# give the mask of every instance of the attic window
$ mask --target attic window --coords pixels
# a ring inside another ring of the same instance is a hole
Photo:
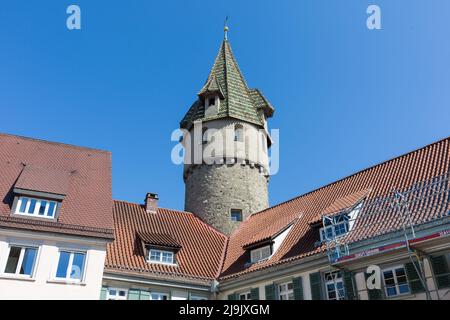
[[[251,250],[250,254],[251,256],[251,263],[255,263],[266,260],[271,256],[272,250],[271,245],[267,245],[256,249]]]
[[[174,264],[174,252],[170,251],[161,250],[155,249],[150,249],[149,252],[149,260],[150,262],[166,264]]]
[[[215,104],[215,98],[213,97],[211,98],[209,98],[208,101],[208,106],[214,106]]]
[[[39,217],[43,218],[54,219],[56,215],[58,205],[56,201],[27,197],[22,196],[18,198],[17,203],[14,214],[28,216]]]
[[[324,221],[324,227],[320,229],[320,238],[322,242],[336,238],[344,235],[351,231],[364,202],[361,202],[348,212],[343,212],[339,214],[325,218]]]

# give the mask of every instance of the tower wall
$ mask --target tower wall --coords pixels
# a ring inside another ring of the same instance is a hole
[[[232,119],[219,119],[196,124],[184,138],[185,152],[184,178],[185,182],[185,210],[192,212],[210,225],[227,234],[232,232],[238,223],[231,221],[231,209],[242,210],[242,217],[244,221],[250,214],[268,208],[268,175],[267,134],[265,129],[249,123]],[[235,141],[235,130],[236,126],[242,127],[242,141]],[[203,141],[203,133],[206,128],[213,131],[207,131],[207,141]]]
[[[262,210],[268,207],[268,182],[266,177],[261,173],[259,169],[248,164],[243,165],[238,163],[229,165],[225,164],[221,165],[200,165],[192,167],[186,179],[185,198],[185,209],[198,215],[202,220],[226,234],[230,234],[238,224],[231,221],[230,217],[231,209],[242,209],[243,221],[251,214]]]

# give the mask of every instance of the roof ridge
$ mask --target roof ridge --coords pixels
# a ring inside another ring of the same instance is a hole
[[[191,215],[195,215],[191,212],[182,210],[168,208],[162,207],[158,207],[158,209],[161,209],[173,212],[186,214]],[[121,200],[113,199],[113,202],[116,203],[123,203],[138,206],[142,207],[144,204],[133,202],[126,200]]]
[[[110,151],[96,148],[81,146],[67,143],[51,141],[43,139],[36,138],[18,135],[1,132],[0,131],[0,136],[13,137],[25,140],[27,140],[45,143],[53,145],[59,145],[76,149],[87,150],[95,151],[110,154],[112,153]]]
[[[223,51],[224,69],[224,79],[226,91],[227,99],[225,100],[226,104],[226,113],[228,117],[230,113],[229,111],[230,99],[229,100],[230,92],[229,87],[227,74],[228,74],[227,60],[226,47],[227,40],[224,39],[221,46]]]
[[[425,149],[432,146],[437,145],[447,140],[450,140],[450,136],[447,137],[418,148],[402,154],[389,159],[383,161],[377,164],[365,168],[351,174],[329,183],[316,188],[312,190],[300,195],[288,200],[279,203],[275,205],[255,213],[251,214],[247,220],[254,216],[265,212],[269,210],[283,205],[291,202],[328,187],[345,180],[374,168],[381,166],[387,163],[407,156]]]

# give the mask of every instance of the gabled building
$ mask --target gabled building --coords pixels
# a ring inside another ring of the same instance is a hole
[[[101,286],[107,244],[113,240],[113,226],[111,184],[111,156],[109,152],[4,134],[0,134],[0,299],[98,299]]]
[[[252,215],[230,236],[223,266],[219,279],[221,299],[385,299],[450,299],[450,240],[450,137],[417,150],[377,165],[278,205]],[[367,267],[372,265],[379,266],[381,273],[381,287],[375,289],[366,287]]]
[[[111,156],[108,152],[4,134],[0,134],[0,299],[96,299],[121,300],[181,300],[218,299],[241,300],[285,300],[450,299],[450,137],[361,171],[268,209],[268,151],[271,141],[267,128],[267,119],[273,115],[273,108],[258,90],[248,88],[238,67],[226,35],[208,79],[180,125],[184,130],[185,162],[183,177],[186,184],[186,211],[159,208],[157,194],[148,193],[142,204],[111,200]],[[200,146],[211,152],[198,163],[194,146]]]
[[[115,241],[108,246],[108,251],[103,279],[103,286],[100,299],[165,300],[199,300],[214,299],[217,291],[216,286],[226,249],[227,237],[203,222],[192,213],[161,208],[157,207],[157,195],[148,193],[144,205],[118,201],[114,201],[114,209]]]

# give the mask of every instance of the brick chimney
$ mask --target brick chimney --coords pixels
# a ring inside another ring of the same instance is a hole
[[[158,206],[158,195],[154,193],[148,193],[146,194],[145,203],[145,208],[148,213],[156,213]]]

